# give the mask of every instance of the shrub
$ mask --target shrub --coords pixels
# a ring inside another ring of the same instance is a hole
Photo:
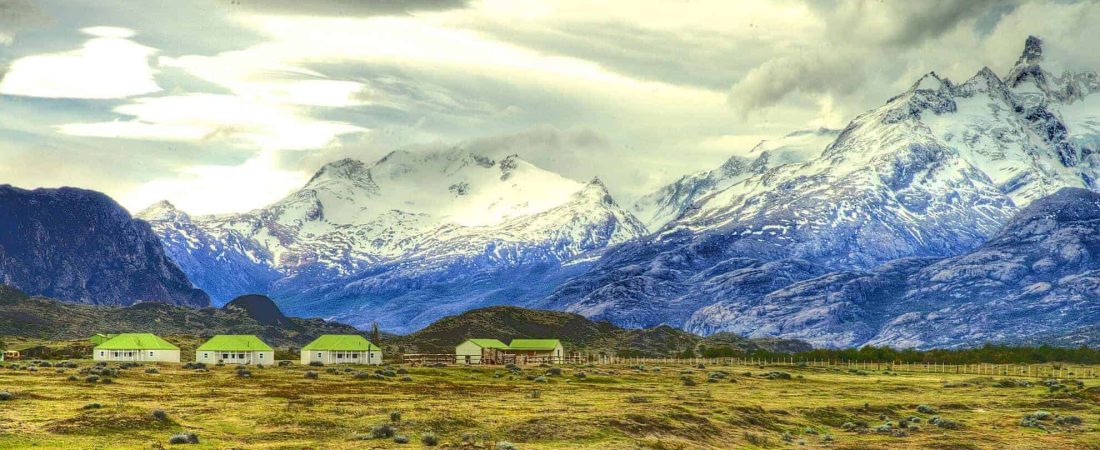
[[[958,429],[962,428],[961,423],[953,420],[948,419],[944,419],[938,416],[936,416],[928,420],[929,424],[935,425],[941,428],[946,429]]]
[[[830,434],[826,434],[822,436],[821,440],[824,442],[832,442],[836,439]]]
[[[404,368],[400,368],[396,370],[396,373],[401,375],[408,374],[408,370]]]
[[[99,403],[88,403],[83,406],[82,409],[99,409],[103,406]]]
[[[309,366],[314,367],[322,367],[325,365],[321,362],[317,361],[311,361],[309,364]]]
[[[13,399],[14,397],[10,392],[4,391],[0,391],[0,401],[9,401]]]
[[[381,374],[382,376],[392,378],[397,376],[397,373],[391,369],[385,369],[387,370],[383,370]]]
[[[923,404],[916,406],[916,411],[925,414],[936,414],[937,410],[933,407],[928,405]]]
[[[529,397],[533,399],[537,399],[541,398],[541,391],[537,389],[532,389],[529,394]]]
[[[422,434],[420,440],[423,445],[428,446],[434,446],[438,445],[438,439],[437,435],[431,432],[427,432]]]
[[[188,433],[180,433],[172,435],[169,440],[169,444],[198,444],[199,440],[198,436],[194,433],[186,432]]]
[[[409,382],[413,381],[412,377],[407,375],[403,377],[402,376],[401,381],[405,382]]]
[[[699,369],[706,369],[706,367],[705,365],[700,363],[696,366],[698,370]]]
[[[59,368],[55,369],[55,372],[59,374],[62,374],[66,372],[66,369],[62,368]]]
[[[639,404],[644,403],[648,403],[651,401],[648,397],[637,395],[633,395],[626,397],[626,402],[629,403]]]
[[[158,374],[159,372],[159,370],[155,368],[147,368],[145,371],[146,374]]]
[[[687,376],[682,376],[681,379],[683,385],[686,386],[695,386],[697,385],[696,381],[692,378]]]
[[[779,379],[784,380],[788,380],[792,379],[792,375],[786,372],[776,371],[772,371],[761,375],[761,377],[772,380],[776,380]]]
[[[336,374],[340,371],[336,368],[333,368],[331,367],[326,369],[326,373],[331,374]]]
[[[78,379],[75,375],[71,375],[66,379],[69,381],[77,381]]]
[[[91,375],[87,377],[86,376],[85,381],[89,383],[94,383],[100,380],[100,377],[96,375]]]
[[[238,368],[236,371],[236,376],[243,378],[249,378],[253,375],[252,374],[249,370],[242,368]]]
[[[103,378],[101,382],[103,384],[113,384],[113,379],[111,378]]]
[[[1067,416],[1060,416],[1054,419],[1055,424],[1060,425],[1080,425],[1084,422],[1080,417],[1072,415]]]
[[[375,426],[371,429],[370,436],[376,439],[391,438],[394,436],[395,432],[394,428],[389,424],[381,424]]]
[[[169,417],[165,411],[161,409],[155,409],[150,412],[152,418],[159,421],[167,421]]]
[[[292,362],[290,361],[285,360],[283,361],[279,361],[278,366],[279,367],[287,367],[292,365]]]
[[[765,447],[770,445],[769,441],[766,436],[764,436],[746,431],[743,434],[744,439],[750,444],[756,446]]]
[[[552,376],[561,376],[562,374],[562,369],[559,367],[552,367],[547,370],[546,374]]]
[[[315,371],[309,370],[311,371],[306,371],[303,376],[307,379],[317,379],[319,375],[316,371]]]
[[[394,411],[390,412],[389,417],[391,422],[397,423],[401,421],[402,417],[401,413],[398,411]]]
[[[573,376],[578,379],[586,379],[587,376],[585,372],[575,372]]]
[[[393,441],[398,444],[405,444],[409,443],[409,439],[407,436],[403,435],[396,435],[393,437]]]
[[[547,383],[548,381],[546,377],[544,376],[538,376],[531,380],[537,383]]]
[[[505,441],[501,441],[496,443],[496,450],[518,450],[517,447],[513,444],[509,442]]]

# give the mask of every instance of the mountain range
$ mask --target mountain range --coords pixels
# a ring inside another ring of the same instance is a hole
[[[798,131],[735,154],[717,168],[684,176],[623,208],[598,179],[577,182],[514,156],[501,156],[463,147],[427,152],[396,151],[374,162],[346,159],[326,164],[300,189],[269,206],[245,213],[194,217],[163,201],[118,222],[135,230],[105,230],[117,238],[152,229],[164,248],[107,254],[165,262],[143,265],[171,286],[192,283],[218,305],[244,293],[266,293],[291,315],[324,317],[364,328],[375,322],[388,331],[410,334],[446,316],[498,304],[564,311],[623,327],[645,329],[666,325],[705,335],[733,332],[754,337],[798,338],[823,347],[874,345],[938,347],[1027,340],[1056,335],[1078,340],[1097,335],[1083,330],[1097,321],[1089,302],[1097,298],[1094,256],[1100,207],[1093,192],[1100,188],[1100,80],[1094,72],[1051,72],[1040,38],[1029,37],[1019,58],[1003,76],[985,67],[959,84],[930,71],[903,92],[838,129]],[[143,294],[148,300],[203,306],[203,298],[186,301],[170,290],[141,293],[64,291],[51,284],[86,285],[17,275],[67,270],[65,265],[40,265],[40,256],[62,241],[43,241],[31,251],[0,248],[0,275],[31,293],[84,302],[130,304]],[[27,212],[0,225],[23,230],[22,220],[42,220]],[[88,271],[103,270],[107,281],[119,275],[93,263]],[[85,228],[57,230],[56,235],[87,233]],[[81,248],[79,258],[92,258],[92,249]]]

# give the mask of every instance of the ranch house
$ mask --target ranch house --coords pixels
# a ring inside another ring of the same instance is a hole
[[[332,364],[357,364],[378,365],[382,364],[382,352],[380,348],[361,336],[357,335],[323,335],[301,348],[301,364],[306,365],[316,362],[327,365]]]
[[[197,348],[196,353],[196,361],[211,364],[223,363],[228,364],[259,365],[270,365],[274,363],[274,353],[273,349],[254,335],[216,335]]]
[[[180,363],[180,349],[176,346],[153,334],[147,333],[126,333],[117,335],[103,341],[93,349],[93,360],[98,361],[156,362],[165,362]]]

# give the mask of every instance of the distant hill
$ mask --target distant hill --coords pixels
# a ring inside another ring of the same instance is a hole
[[[132,218],[128,212],[108,196],[94,191],[72,188],[26,190],[0,184],[0,283],[17,287],[25,292],[77,303],[125,305],[148,301],[197,307],[209,306],[211,300],[206,293],[194,287],[182,270],[167,256],[158,238],[146,222]]]
[[[205,308],[197,309],[152,302],[140,303],[130,306],[97,306],[69,303],[42,297],[32,297],[12,287],[0,285],[0,335],[57,340],[82,339],[98,333],[149,332],[165,336],[188,335],[202,337],[218,334],[255,334],[275,347],[295,347],[304,345],[319,335],[333,333],[354,334],[360,331],[350,326],[318,319],[289,318],[283,315],[269,298],[262,296],[252,295],[240,298],[222,308]]]
[[[445,317],[423,329],[408,335],[394,337],[388,343],[406,352],[441,353],[453,352],[455,345],[469,338],[495,338],[506,342],[514,338],[556,338],[562,340],[569,352],[575,349],[610,354],[623,354],[653,356],[667,356],[681,354],[686,350],[698,352],[705,348],[721,348],[748,353],[759,349],[782,352],[806,351],[811,348],[808,344],[795,340],[771,339],[748,339],[729,333],[722,333],[706,338],[668,326],[645,329],[625,329],[604,321],[592,321],[578,314],[557,311],[537,310],[508,306],[496,306],[473,310],[454,316]]]

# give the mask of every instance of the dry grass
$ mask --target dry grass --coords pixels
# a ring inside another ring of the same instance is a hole
[[[485,448],[494,448],[496,441],[509,441],[521,449],[687,449],[770,448],[1083,449],[1100,449],[1100,379],[1054,393],[1039,383],[1024,387],[999,387],[996,380],[949,374],[857,374],[818,368],[773,368],[791,373],[792,380],[737,375],[728,380],[685,386],[679,378],[684,367],[666,367],[659,371],[636,372],[625,368],[564,367],[564,376],[537,383],[525,376],[544,373],[546,368],[531,368],[521,375],[492,376],[499,368],[410,368],[413,381],[356,379],[353,372],[321,373],[318,379],[307,379],[301,366],[252,368],[252,378],[237,378],[234,366],[213,367],[205,374],[166,364],[156,366],[160,373],[145,374],[147,366],[125,370],[109,385],[65,380],[77,370],[31,372],[0,369],[0,391],[12,392],[14,399],[0,403],[0,448],[282,448],[420,448],[419,435],[434,432],[442,446],[462,447],[463,435]],[[1038,410],[1082,418],[1081,426],[1050,426],[1047,430],[1020,427],[1021,418]],[[369,437],[372,427],[389,422],[392,411],[400,411],[400,421],[391,423],[397,434],[413,437],[409,445]],[[958,430],[928,423],[934,415],[917,412],[917,405],[930,405],[941,418],[963,424]],[[168,446],[169,436],[186,431],[197,433],[201,444]],[[896,425],[912,416],[922,419],[903,433],[875,431],[888,421]],[[171,420],[154,420],[149,412],[162,408]],[[707,367],[736,374],[760,369]],[[102,403],[101,409],[82,409],[90,402]],[[578,370],[589,374],[584,380],[571,376]],[[967,386],[944,388],[963,381]],[[355,368],[373,373],[374,368]]]

